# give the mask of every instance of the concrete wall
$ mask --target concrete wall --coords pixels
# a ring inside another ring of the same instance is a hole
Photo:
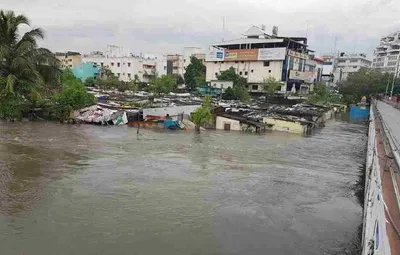
[[[143,111],[143,116],[145,119],[147,115],[160,116],[165,116],[168,114],[174,119],[176,120],[178,115],[183,113],[185,115],[189,115],[198,108],[202,106],[200,105],[190,105],[188,106],[179,106],[173,107],[153,108],[144,108]]]
[[[366,166],[365,200],[364,209],[363,222],[364,224],[362,241],[363,249],[362,255],[367,255],[371,254],[378,255],[391,255],[389,241],[387,236],[386,227],[385,207],[382,192],[382,184],[379,161],[376,140],[376,132],[374,120],[374,114],[371,107],[370,124],[369,129],[368,146]],[[370,245],[372,241],[374,245]]]
[[[232,67],[235,68],[237,74],[238,74],[242,77],[247,78],[248,83],[262,83],[264,78],[272,77],[281,82],[282,75],[282,71],[283,61],[269,61],[269,66],[264,66],[264,61],[238,61],[236,62],[205,62],[206,68],[207,68],[206,75],[206,81],[208,82],[213,80],[217,80],[216,75]]]
[[[237,131],[241,131],[242,129],[240,122],[240,121],[227,118],[219,116],[217,116],[216,121],[216,129],[219,130],[224,130],[224,124],[229,123],[230,125],[230,130]]]
[[[263,121],[265,124],[272,125],[272,128],[270,128],[274,131],[280,131],[285,132],[302,134],[305,133],[306,129],[306,126],[301,124],[300,122],[294,122],[282,120],[271,118],[263,118]]]
[[[85,62],[87,63],[83,63],[72,70],[75,76],[80,79],[84,82],[86,79],[91,77],[92,78],[97,79],[97,77],[99,73],[99,68],[91,62]]]

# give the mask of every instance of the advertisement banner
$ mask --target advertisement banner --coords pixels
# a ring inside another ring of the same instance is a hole
[[[225,53],[225,61],[257,61],[258,59],[258,49],[244,49],[242,50],[226,50]]]
[[[285,60],[286,52],[286,48],[266,48],[264,49],[259,49],[258,58],[258,60],[264,61],[277,60]]]
[[[288,50],[288,55],[293,57],[302,59],[306,60],[308,59],[308,55],[303,53],[296,52],[291,50]]]
[[[313,72],[304,72],[292,70],[290,70],[289,75],[289,79],[292,80],[298,80],[306,82],[310,82],[313,81]]]
[[[211,51],[206,55],[206,59],[205,61],[213,62],[218,61],[224,61],[224,50],[222,49],[215,49]]]

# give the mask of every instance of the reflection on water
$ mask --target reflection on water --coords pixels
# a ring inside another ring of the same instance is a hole
[[[336,250],[346,242],[346,236],[356,233],[361,211],[351,188],[357,179],[359,165],[363,163],[362,151],[365,143],[366,126],[333,120],[323,129],[308,137],[283,133],[271,133],[256,135],[231,132],[206,132],[199,134],[184,132],[155,132],[143,129],[138,137],[135,129],[124,127],[73,126],[50,123],[0,123],[0,244],[3,254],[249,254],[321,254]]]

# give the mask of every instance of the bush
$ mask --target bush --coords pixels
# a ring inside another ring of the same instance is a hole
[[[95,103],[95,98],[93,94],[88,93],[86,87],[82,84],[71,84],[64,87],[59,94],[54,97],[55,105],[55,110],[57,118],[61,121],[68,120],[72,111],[86,107]]]

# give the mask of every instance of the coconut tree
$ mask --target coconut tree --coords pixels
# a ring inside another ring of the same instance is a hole
[[[38,47],[37,40],[44,38],[44,33],[42,29],[38,28],[34,28],[21,35],[19,31],[20,27],[25,25],[30,26],[30,21],[25,15],[17,15],[12,11],[8,11],[0,10],[0,103],[8,98],[13,97],[19,99],[39,98],[40,94],[47,91],[53,87],[59,85],[59,77],[60,73],[59,66],[59,62],[51,51],[47,49]]]

